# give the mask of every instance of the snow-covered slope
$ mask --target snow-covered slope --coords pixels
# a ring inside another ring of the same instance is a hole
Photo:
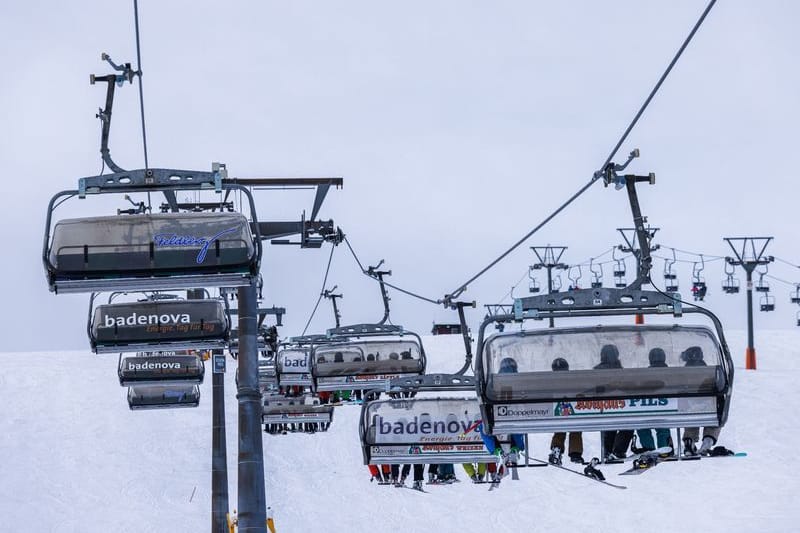
[[[469,483],[460,467],[455,471],[463,482],[448,486],[430,486],[428,494],[372,484],[362,463],[357,430],[359,407],[338,407],[330,431],[319,435],[264,436],[265,470],[268,503],[273,508],[278,532],[336,531],[359,532],[396,531],[614,531],[790,532],[800,529],[800,508],[793,502],[800,487],[792,453],[800,436],[799,421],[793,399],[800,373],[800,332],[758,332],[759,371],[743,371],[744,335],[734,331],[729,340],[737,367],[730,421],[721,434],[720,445],[750,453],[748,457],[684,463],[667,463],[641,476],[617,477],[623,465],[603,466],[605,475],[630,487],[623,492],[553,468],[521,469],[519,481],[505,480],[497,491]],[[0,531],[63,532],[201,532],[210,528],[211,381],[201,386],[204,397],[198,409],[129,412],[124,390],[116,382],[116,357],[96,356],[88,353],[0,354],[0,403],[3,407],[0,455],[4,459],[0,479],[0,511],[5,518]],[[453,371],[461,365],[459,337],[426,337],[430,371]],[[236,507],[236,406],[232,372],[228,372],[226,389],[231,507]],[[549,435],[531,435],[534,457],[547,457]],[[599,453],[599,434],[585,434],[586,457]],[[20,523],[7,523],[12,516]]]

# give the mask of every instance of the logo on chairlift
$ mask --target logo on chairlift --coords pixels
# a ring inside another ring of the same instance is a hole
[[[224,230],[209,238],[186,235],[170,234],[158,234],[154,235],[153,240],[156,247],[188,247],[201,246],[196,259],[197,264],[202,264],[206,257],[209,247],[222,236],[226,234],[236,232],[239,227],[233,227],[228,229]]]
[[[554,416],[565,416],[574,415],[575,411],[573,407],[571,402],[557,402],[554,408]]]

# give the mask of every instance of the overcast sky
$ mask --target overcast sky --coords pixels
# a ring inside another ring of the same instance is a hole
[[[436,299],[453,290],[537,224],[590,178],[604,160],[706,5],[699,1],[648,2],[276,1],[140,1],[143,77],[150,166],[208,170],[212,161],[226,162],[232,176],[343,176],[345,188],[331,192],[321,214],[343,228],[363,262],[385,259],[394,283]],[[796,1],[719,1],[616,159],[638,146],[642,155],[628,170],[657,175],[657,185],[641,187],[642,206],[663,245],[714,255],[728,255],[722,236],[772,235],[769,253],[795,264],[800,263],[797,230],[797,125],[800,119]],[[0,63],[5,76],[0,88],[0,158],[5,170],[5,206],[0,212],[3,241],[10,247],[0,268],[7,307],[2,324],[2,351],[86,348],[86,296],[49,294],[40,258],[46,203],[55,192],[76,187],[78,178],[100,172],[98,107],[104,105],[105,85],[89,86],[88,76],[110,72],[98,56],[106,51],[118,62],[135,61],[132,2],[5,2],[0,9]],[[615,228],[632,225],[626,195],[598,184],[526,244],[569,246],[562,260],[578,264],[620,243]],[[319,293],[329,251],[268,246],[263,267],[268,303],[288,308],[283,335],[300,334]],[[345,294],[340,306],[346,323],[378,320],[382,312],[377,286],[361,275],[345,246],[335,251],[329,282]],[[115,161],[124,168],[143,168],[136,85],[117,90],[110,146]],[[523,274],[533,255],[525,245],[473,285],[463,296],[483,304],[496,303]],[[427,331],[433,321],[455,320],[454,313],[393,292],[392,322]],[[708,302],[729,328],[744,328],[744,297],[721,295],[722,262],[707,265]],[[261,220],[296,220],[314,197],[307,191],[257,193]],[[757,315],[757,328],[793,328],[798,307],[789,303],[790,287],[773,281],[777,312]],[[121,205],[76,200],[62,214],[102,215]],[[323,302],[310,329],[318,331],[332,325],[330,306]],[[769,273],[799,283],[800,271],[780,262]],[[692,264],[680,263],[678,269],[683,292],[688,294]],[[482,310],[469,314],[474,326],[483,315]],[[662,261],[654,268],[659,284]]]

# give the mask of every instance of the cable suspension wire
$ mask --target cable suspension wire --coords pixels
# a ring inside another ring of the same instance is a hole
[[[791,266],[795,268],[800,268],[800,265],[797,265],[793,263],[777,257],[774,257],[774,260],[785,264]]]
[[[318,299],[306,324],[301,335],[305,335],[308,328],[314,316],[323,297],[333,256],[336,246],[331,246],[331,250],[328,261],[324,276],[321,290]]]
[[[797,287],[798,286],[798,282],[791,282],[774,276],[770,274],[764,274],[764,277],[769,278],[773,280],[793,287]]]
[[[697,253],[665,245],[661,247],[685,254],[699,257],[701,256],[707,260],[707,261],[712,260],[720,259],[724,259],[726,257],[711,254]]]
[[[149,169],[145,121],[145,117],[143,97],[143,89],[141,63],[140,38],[138,7],[138,0],[134,0],[135,30],[137,61],[137,72],[139,84],[139,91],[140,109],[142,132],[145,169]]]
[[[716,0],[711,0],[660,78],[616,144],[600,169],[605,169],[612,160],[633,129],[677,62],[716,2]],[[601,172],[596,172],[589,182],[582,187],[562,205],[503,253],[480,271],[446,296],[445,300],[456,298],[465,291],[469,284],[476,280],[502,260],[517,248],[579,197],[603,176]]]
[[[656,254],[651,254],[652,257],[659,259],[666,260],[670,262],[674,262],[690,264],[695,264],[700,262],[696,260],[674,259],[671,257],[664,256]],[[711,263],[717,261],[724,260],[724,257],[714,257],[710,258],[702,253],[705,263]]]
[[[435,300],[401,288],[391,283],[384,280],[383,283],[387,286],[407,295],[435,305],[443,304],[443,300]],[[371,279],[376,280],[373,276],[369,275],[368,270],[364,268],[364,267],[348,240],[347,236],[345,236],[344,240],[363,274]]]

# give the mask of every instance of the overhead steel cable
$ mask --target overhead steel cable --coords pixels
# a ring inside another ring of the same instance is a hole
[[[603,164],[600,168],[605,169],[616,155],[618,151],[664,82],[716,2],[716,0],[711,0],[658,81],[620,138]],[[588,183],[583,186],[564,203],[512,246],[475,275],[445,296],[444,300],[448,301],[456,298],[465,291],[469,284],[476,280],[507,256],[556,216],[593,185],[596,181],[602,177],[602,173],[596,172]]]
[[[795,264],[793,263],[777,257],[774,257],[774,260],[785,264],[791,266],[795,268],[800,268],[800,265]]]
[[[305,335],[308,328],[313,318],[324,295],[325,289],[334,252],[336,248],[335,246],[331,246],[331,250],[328,261],[324,276],[321,290],[318,299],[306,324],[301,335]]]
[[[146,134],[145,117],[143,95],[143,89],[141,63],[140,38],[138,8],[138,0],[134,0],[135,30],[137,61],[137,68],[136,73],[138,77],[141,122],[142,130],[143,146],[145,169],[149,169]]]
[[[383,284],[400,292],[407,295],[435,305],[443,304],[443,300],[435,300],[401,288],[387,281],[383,280]],[[376,277],[370,275],[367,269],[366,270],[355,252],[346,235],[343,240],[345,242],[363,274],[371,279],[376,280]]]

